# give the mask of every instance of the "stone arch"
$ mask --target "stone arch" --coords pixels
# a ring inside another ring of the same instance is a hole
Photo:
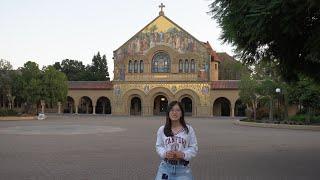
[[[169,100],[168,99],[166,96],[160,93],[156,95],[153,101],[153,115],[166,115],[167,108]]]
[[[182,99],[186,97],[190,98],[192,101],[192,116],[196,116],[197,114],[197,106],[199,105],[200,101],[200,99],[196,92],[192,91],[194,90],[186,89],[185,89],[178,91],[175,95],[175,99],[177,99],[180,103]]]
[[[122,98],[124,102],[123,105],[124,113],[127,113],[125,114],[130,115],[131,100],[135,97],[136,97],[140,98],[141,102],[141,114],[142,116],[145,112],[145,110],[144,106],[145,108],[144,102],[145,104],[145,95],[143,91],[136,89],[132,89],[128,91],[127,91],[123,96]]]
[[[166,88],[162,87],[157,87],[152,89],[148,92],[147,97],[148,95],[148,100],[154,100],[155,96],[159,95],[160,94],[165,94],[163,95],[167,97],[169,102],[173,100],[174,96],[170,90]]]
[[[142,107],[141,98],[137,96],[133,96],[130,101],[130,105],[129,112],[130,110],[129,114],[132,115],[136,115],[141,116],[142,114]]]
[[[174,57],[178,54],[175,50],[168,46],[162,45],[158,45],[154,47],[149,49],[146,53],[146,56],[149,61],[148,60],[148,64],[151,64],[152,57],[158,52],[160,51],[164,51],[164,52],[168,53],[171,59],[171,61],[172,63],[175,58]]]
[[[78,113],[87,114],[92,114],[93,112],[93,103],[91,98],[87,96],[82,96],[80,99],[79,104]]]
[[[193,108],[192,103],[193,105],[192,97],[187,95],[184,97],[182,97],[180,101],[184,110],[185,115],[187,116],[191,116],[193,113]]]
[[[215,99],[213,103],[213,107],[212,111],[214,116],[231,116],[232,114],[231,110],[232,112],[231,102],[228,98],[224,97],[220,97],[216,99]]]
[[[155,114],[158,115],[158,114],[154,112],[157,112],[157,108],[160,108],[160,104],[159,107],[156,104],[158,103],[154,101],[158,100],[155,98],[162,96],[166,99],[167,103],[168,103],[173,100],[174,96],[170,90],[166,88],[162,87],[158,87],[150,90],[147,96],[148,98],[147,103],[148,101],[148,107],[150,107],[151,113],[151,114]],[[166,111],[166,106],[165,109]]]
[[[111,102],[109,98],[104,96],[102,96],[97,99],[95,109],[96,107],[95,112],[97,114],[111,114]]]
[[[64,105],[63,113],[71,113],[71,114],[75,112],[75,101],[73,97],[71,96],[67,96],[67,99]]]

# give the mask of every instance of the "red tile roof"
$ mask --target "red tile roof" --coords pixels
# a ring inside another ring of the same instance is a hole
[[[68,81],[68,89],[71,90],[104,90],[113,89],[113,87],[112,82],[108,81]]]
[[[211,56],[211,61],[216,61],[220,62],[219,56],[217,55],[216,50],[215,52],[208,41],[207,42],[203,42],[205,46],[206,46],[208,51],[210,52]]]
[[[217,81],[213,81],[211,84],[211,89],[217,90],[224,89],[229,89],[229,90],[233,89],[235,90],[239,88],[239,80],[221,80]]]

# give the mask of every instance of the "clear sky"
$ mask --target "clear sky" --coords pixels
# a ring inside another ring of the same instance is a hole
[[[226,52],[232,55],[232,47],[227,44],[223,44],[219,39],[221,31],[214,20],[213,21],[208,13],[211,0],[0,0],[0,58],[10,61],[14,68],[21,67],[26,62],[30,60],[38,63],[40,67],[52,64],[57,61],[61,62],[64,59],[71,59],[83,61],[85,65],[91,63],[93,55],[99,51],[107,56],[109,71],[112,80],[113,77],[113,62],[112,57],[114,51],[139,31],[152,20],[157,17],[160,10],[158,6],[163,2],[165,6],[164,11],[165,15],[199,40],[202,41],[209,41],[215,50],[219,52]]]

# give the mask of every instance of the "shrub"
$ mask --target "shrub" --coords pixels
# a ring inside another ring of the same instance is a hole
[[[320,124],[320,115],[318,116],[312,116],[310,119],[311,123]]]
[[[0,116],[14,116],[18,115],[18,112],[14,110],[8,109],[0,109]]]
[[[302,114],[297,114],[299,115],[292,116],[289,118],[291,121],[302,122],[304,122],[306,118],[306,115]]]
[[[262,108],[258,108],[256,114],[256,118],[258,119],[269,118],[269,109],[265,107],[260,107]]]

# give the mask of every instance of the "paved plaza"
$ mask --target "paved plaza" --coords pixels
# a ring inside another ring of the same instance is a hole
[[[66,115],[62,116],[52,115],[42,121],[0,121],[0,180],[45,179],[85,180],[100,179],[120,180],[129,179],[148,180],[154,178],[160,160],[154,149],[157,129],[165,122],[165,117],[118,117],[108,116]],[[195,118],[187,117],[186,119],[195,128],[199,146],[199,154],[191,163],[194,176],[198,180],[238,180],[283,179],[288,180],[297,179],[320,179],[320,131],[315,131],[265,128],[241,126],[232,124],[235,119],[221,118]]]

